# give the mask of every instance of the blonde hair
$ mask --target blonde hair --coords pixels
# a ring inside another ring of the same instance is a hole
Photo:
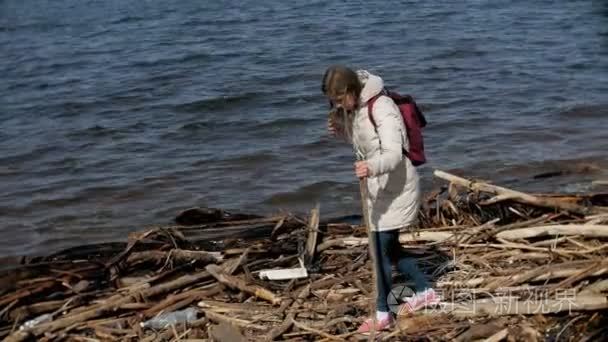
[[[323,77],[321,89],[323,93],[331,98],[342,96],[351,93],[357,101],[363,89],[356,72],[351,69],[341,65],[334,65],[327,68]]]

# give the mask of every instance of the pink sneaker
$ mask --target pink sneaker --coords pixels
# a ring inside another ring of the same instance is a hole
[[[407,301],[401,306],[399,310],[398,315],[404,315],[413,313],[424,307],[438,304],[440,302],[440,298],[432,288],[431,288],[417,294],[407,299]]]
[[[376,324],[375,328],[376,332],[389,329],[392,325],[394,322],[392,315],[389,314],[387,318],[385,319],[380,320],[376,320]],[[365,320],[358,329],[357,332],[363,334],[370,334],[374,323],[374,319],[370,318],[366,320]]]

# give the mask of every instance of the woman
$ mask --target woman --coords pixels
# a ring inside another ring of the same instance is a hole
[[[409,149],[406,131],[399,109],[389,96],[382,96],[384,89],[383,79],[362,70],[356,72],[344,66],[332,66],[326,70],[322,83],[322,91],[328,98],[333,108],[328,123],[330,133],[341,136],[352,143],[359,160],[355,164],[355,175],[360,178],[367,178],[368,198],[362,199],[368,202],[370,225],[375,250],[377,288],[375,330],[387,329],[393,324],[393,318],[388,308],[387,298],[390,293],[392,284],[392,263],[396,264],[399,271],[410,276],[414,282],[416,294],[407,300],[400,309],[399,314],[416,311],[424,306],[439,303],[439,298],[418,267],[415,259],[407,255],[398,242],[399,230],[410,226],[415,222],[420,203],[419,178],[416,169],[402,151]],[[374,321],[373,317],[366,320],[359,328],[358,332],[365,333],[371,331]],[[380,95],[375,102],[373,113],[375,125],[370,120],[367,106],[368,100]]]

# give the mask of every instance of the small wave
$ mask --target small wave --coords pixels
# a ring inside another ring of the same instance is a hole
[[[69,131],[65,136],[72,139],[77,138],[98,138],[112,136],[118,132],[114,129],[108,128],[103,126],[99,124],[94,125],[89,127],[81,130]]]
[[[575,106],[569,109],[563,111],[559,113],[559,116],[570,118],[604,118],[608,116],[608,104],[600,104],[598,105],[585,105]]]
[[[283,118],[281,119],[273,120],[269,122],[260,123],[255,126],[256,129],[275,129],[286,128],[301,127],[306,126],[317,121],[317,119],[312,118],[308,119],[304,118]]]
[[[278,157],[274,154],[270,152],[260,152],[256,153],[243,155],[231,158],[223,158],[216,160],[212,160],[213,164],[213,168],[217,167],[220,168],[233,168],[231,169],[248,168],[254,166],[259,166],[262,164],[267,163],[278,160]],[[194,167],[209,165],[210,160],[206,160],[202,161],[198,161],[193,164]]]
[[[312,103],[321,104],[327,103],[327,99],[326,99],[320,94],[303,95],[289,96],[275,96],[270,99],[270,104],[277,106],[289,105],[298,104]]]
[[[456,48],[454,49],[450,49],[439,53],[430,57],[431,60],[435,59],[440,60],[455,58],[460,58],[479,57],[483,56],[487,54],[487,52],[474,49],[462,48]]]
[[[329,150],[334,149],[336,145],[336,139],[332,138],[331,139],[325,138],[321,138],[312,142],[290,146],[286,147],[293,153],[303,153],[307,155],[311,153],[318,153],[325,154]]]
[[[192,122],[185,124],[179,128],[179,131],[192,132],[196,132],[202,129],[205,129],[210,128],[215,125],[211,122],[207,122],[199,121],[197,122]]]
[[[250,92],[239,95],[231,96],[223,96],[181,104],[174,107],[175,111],[186,113],[198,113],[202,111],[210,111],[224,109],[228,109],[238,107],[255,99],[260,97],[267,96],[267,93],[257,92]]]
[[[52,113],[57,113],[52,116],[55,118],[67,118],[80,116],[81,114],[90,110],[97,110],[107,105],[105,101],[96,100],[94,101],[70,101],[54,104],[50,106],[45,107],[41,104],[35,106],[34,109],[43,109],[47,110]]]
[[[555,192],[567,191],[569,185],[579,182],[584,182],[587,186],[591,185],[591,180],[602,174],[604,170],[608,167],[608,161],[591,158],[573,158],[571,159],[559,159],[510,164],[505,165],[502,160],[489,161],[489,160],[477,162],[466,169],[477,171],[478,176],[486,178],[508,186],[520,187],[523,186],[522,190],[532,189],[537,190],[540,188],[545,189],[551,189],[553,185],[561,187],[553,190]]]
[[[320,200],[322,196],[326,196],[329,194],[343,194],[352,191],[353,187],[351,184],[340,183],[329,181],[321,181],[298,188],[294,191],[288,192],[277,193],[271,196],[263,202],[263,204],[270,205],[282,205],[302,203],[305,204],[310,204]]]
[[[141,21],[145,19],[144,17],[136,16],[127,16],[125,17],[119,18],[115,20],[110,22],[110,24],[119,24],[136,22]]]
[[[177,56],[165,58],[150,59],[135,61],[128,64],[129,68],[133,67],[148,68],[158,68],[159,66],[176,65],[183,66],[188,63],[195,65],[198,69],[200,63],[206,63],[213,59],[220,61],[230,57],[240,56],[240,54],[226,55],[221,54],[219,55],[214,55],[206,53],[189,53],[183,56]],[[160,48],[164,45],[161,43],[155,44]],[[167,46],[173,47],[173,43]]]
[[[0,165],[5,165],[18,164],[22,162],[28,162],[26,161],[36,160],[43,157],[47,154],[61,151],[60,147],[56,146],[45,146],[41,147],[37,147],[29,151],[25,152],[20,152],[9,156],[5,156],[0,158]]]

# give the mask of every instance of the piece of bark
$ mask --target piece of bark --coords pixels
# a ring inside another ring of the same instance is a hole
[[[220,324],[213,326],[209,330],[209,334],[213,341],[222,342],[247,342],[247,339],[243,335],[238,327],[238,326],[224,322],[221,322]]]
[[[496,234],[496,237],[508,240],[526,239],[536,237],[560,235],[558,236],[569,236],[576,235],[588,237],[600,237],[604,238],[608,237],[608,225],[577,225],[573,224],[571,225],[556,225],[532,227],[528,228],[523,228],[505,231]]]
[[[484,324],[476,324],[472,325],[469,329],[460,335],[455,339],[455,342],[466,342],[475,340],[484,339],[494,335],[498,331],[502,330],[506,324],[506,320],[504,318],[500,318]]]
[[[572,203],[551,198],[542,198],[506,188],[489,184],[483,182],[471,181],[436,169],[433,174],[437,177],[462,186],[471,190],[487,192],[498,196],[502,199],[511,199],[522,203],[529,204],[541,207],[562,209],[574,213],[584,215],[594,211],[592,208],[588,208]]]
[[[508,329],[506,328],[497,332],[491,336],[485,339],[483,342],[499,342],[506,338],[508,334]]]
[[[231,288],[237,289],[255,296],[268,301],[274,305],[280,304],[281,298],[277,297],[275,294],[268,290],[257,285],[249,285],[243,280],[239,278],[225,274],[222,270],[218,265],[211,264],[206,267],[207,272],[223,284]]]

